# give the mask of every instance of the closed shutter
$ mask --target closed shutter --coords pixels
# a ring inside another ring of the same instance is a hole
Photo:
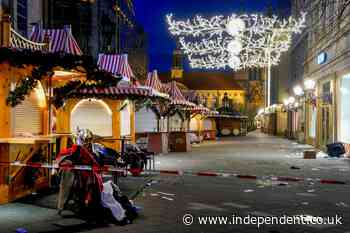
[[[136,127],[136,131],[137,133],[150,132],[156,132],[157,130],[157,118],[156,114],[150,109],[145,107],[136,112],[136,123],[135,121]]]
[[[208,119],[205,119],[203,125],[204,123],[204,130],[213,130],[213,128],[212,121]]]
[[[95,134],[101,136],[112,136],[112,117],[111,113],[107,108],[101,101],[95,100],[82,100],[78,105],[71,115],[71,132],[75,132],[77,128],[82,129],[87,129],[91,130]]]
[[[130,119],[131,115],[130,113],[130,109],[129,105],[128,105],[124,107],[120,112],[121,131],[121,136],[127,136],[131,134],[131,124]]]
[[[198,123],[197,119],[193,118],[190,120],[190,130],[193,131],[198,131],[198,124],[196,123]]]
[[[30,97],[25,99],[21,104],[17,105],[14,109],[14,132],[15,136],[22,136],[23,134],[30,133],[36,135],[42,134],[42,112],[35,94],[34,95],[34,91],[30,96]]]

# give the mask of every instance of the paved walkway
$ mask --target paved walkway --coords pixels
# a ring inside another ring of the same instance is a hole
[[[184,153],[171,153],[157,157],[156,166],[159,169],[178,169],[198,171],[206,170],[209,171],[224,171],[242,174],[248,174],[262,176],[267,175],[290,176],[337,179],[346,181],[350,181],[350,159],[337,159],[323,158],[324,153],[320,153],[317,159],[306,160],[302,158],[301,151],[312,148],[310,145],[301,145],[289,140],[277,137],[269,136],[256,131],[249,134],[245,137],[227,138],[212,142],[206,142],[200,145],[194,145],[192,152]],[[296,167],[301,169],[290,169]]]
[[[255,232],[278,233],[314,233],[319,232],[350,233],[350,215],[349,184],[341,185],[322,184],[309,180],[302,182],[279,182],[266,179],[251,180],[247,179],[212,177],[197,177],[191,176],[181,177],[168,175],[152,177],[153,181],[135,199],[136,203],[144,208],[141,216],[133,224],[122,227],[113,225],[98,227],[89,225],[77,219],[63,219],[57,216],[54,210],[21,203],[14,203],[0,207],[0,233],[13,232],[16,227],[26,227],[30,233],[52,233],[87,232],[94,233],[125,232],[132,233],[137,232],[158,233],[189,232],[216,233],[233,232],[245,233]],[[203,171],[222,171],[263,176],[283,176],[325,178],[349,181],[349,159],[335,159],[319,158],[315,160],[303,160],[300,154],[294,153],[307,146],[296,144],[290,141],[253,132],[246,137],[234,138],[228,138],[213,142],[208,142],[194,147],[191,153],[172,153],[156,157],[157,169],[164,169]],[[338,214],[343,218],[343,225],[264,225],[259,228],[255,225],[248,225],[220,224],[200,225],[196,218],[203,216],[223,216],[230,217],[234,214],[243,217],[248,215],[261,216],[292,216],[304,214],[314,216],[327,216],[332,217]],[[132,190],[128,185],[138,183],[140,179],[144,181],[148,178],[130,178],[124,181],[125,189]],[[186,214],[191,214],[195,219],[191,226],[184,225],[182,217]],[[291,169],[292,165],[301,169]]]

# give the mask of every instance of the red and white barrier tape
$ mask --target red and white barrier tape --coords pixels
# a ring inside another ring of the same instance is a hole
[[[17,161],[9,163],[10,166],[29,167],[37,168],[58,169],[77,170],[86,171],[109,172],[116,172],[125,173],[126,171],[125,169],[113,167],[114,166],[100,166],[78,165],[67,165],[59,166],[58,164],[40,163],[22,163]],[[223,172],[218,172],[202,171],[196,172],[192,171],[172,170],[147,170],[143,172],[146,174],[164,175],[187,176],[194,176],[217,177],[235,177],[241,179],[249,179],[251,180],[266,179],[266,177],[260,177],[253,175],[243,175],[235,173]],[[268,179],[276,181],[287,182],[313,181],[318,182],[322,184],[347,184],[343,181],[328,179],[305,178],[281,176],[272,177],[268,177]]]

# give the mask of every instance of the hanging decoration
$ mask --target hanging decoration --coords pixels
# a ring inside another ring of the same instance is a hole
[[[170,33],[175,36],[179,37],[180,46],[183,51],[188,57],[190,64],[192,68],[209,69],[219,69],[229,67],[235,70],[254,67],[266,67],[270,65],[277,65],[283,52],[287,51],[291,43],[292,35],[296,33],[301,33],[302,28],[305,27],[305,18],[306,14],[302,14],[301,19],[290,18],[281,20],[276,16],[269,17],[262,15],[255,14],[249,15],[245,14],[241,15],[234,14],[227,17],[221,16],[217,16],[207,19],[201,16],[196,16],[193,20],[178,21],[173,19],[173,15],[169,14],[167,18]]]

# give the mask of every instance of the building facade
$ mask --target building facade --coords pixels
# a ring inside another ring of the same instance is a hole
[[[296,17],[300,16],[303,11],[307,13],[306,29],[301,34],[294,37],[288,58],[283,58],[288,64],[289,74],[279,81],[279,101],[294,95],[294,96],[299,105],[291,110],[287,108],[288,116],[288,127],[290,131],[296,131],[299,137],[294,136],[307,143],[325,150],[327,144],[337,141],[350,144],[350,105],[348,101],[350,90],[350,7],[349,1],[336,0],[332,1],[326,0],[315,0],[311,1],[303,0],[292,0],[292,15]],[[292,90],[297,86],[304,86],[304,94],[298,97]],[[312,90],[307,90],[306,81],[312,84]]]
[[[308,27],[308,44],[307,55],[304,64],[304,79],[310,79],[316,81],[316,91],[315,89],[316,103],[306,105],[306,130],[305,135],[308,142],[322,148],[326,145],[335,141],[350,143],[349,137],[350,133],[349,106],[348,98],[350,71],[350,16],[350,7],[347,1],[333,1],[319,0],[317,1],[304,1],[304,6],[300,0],[299,3],[309,15],[307,23]]]

